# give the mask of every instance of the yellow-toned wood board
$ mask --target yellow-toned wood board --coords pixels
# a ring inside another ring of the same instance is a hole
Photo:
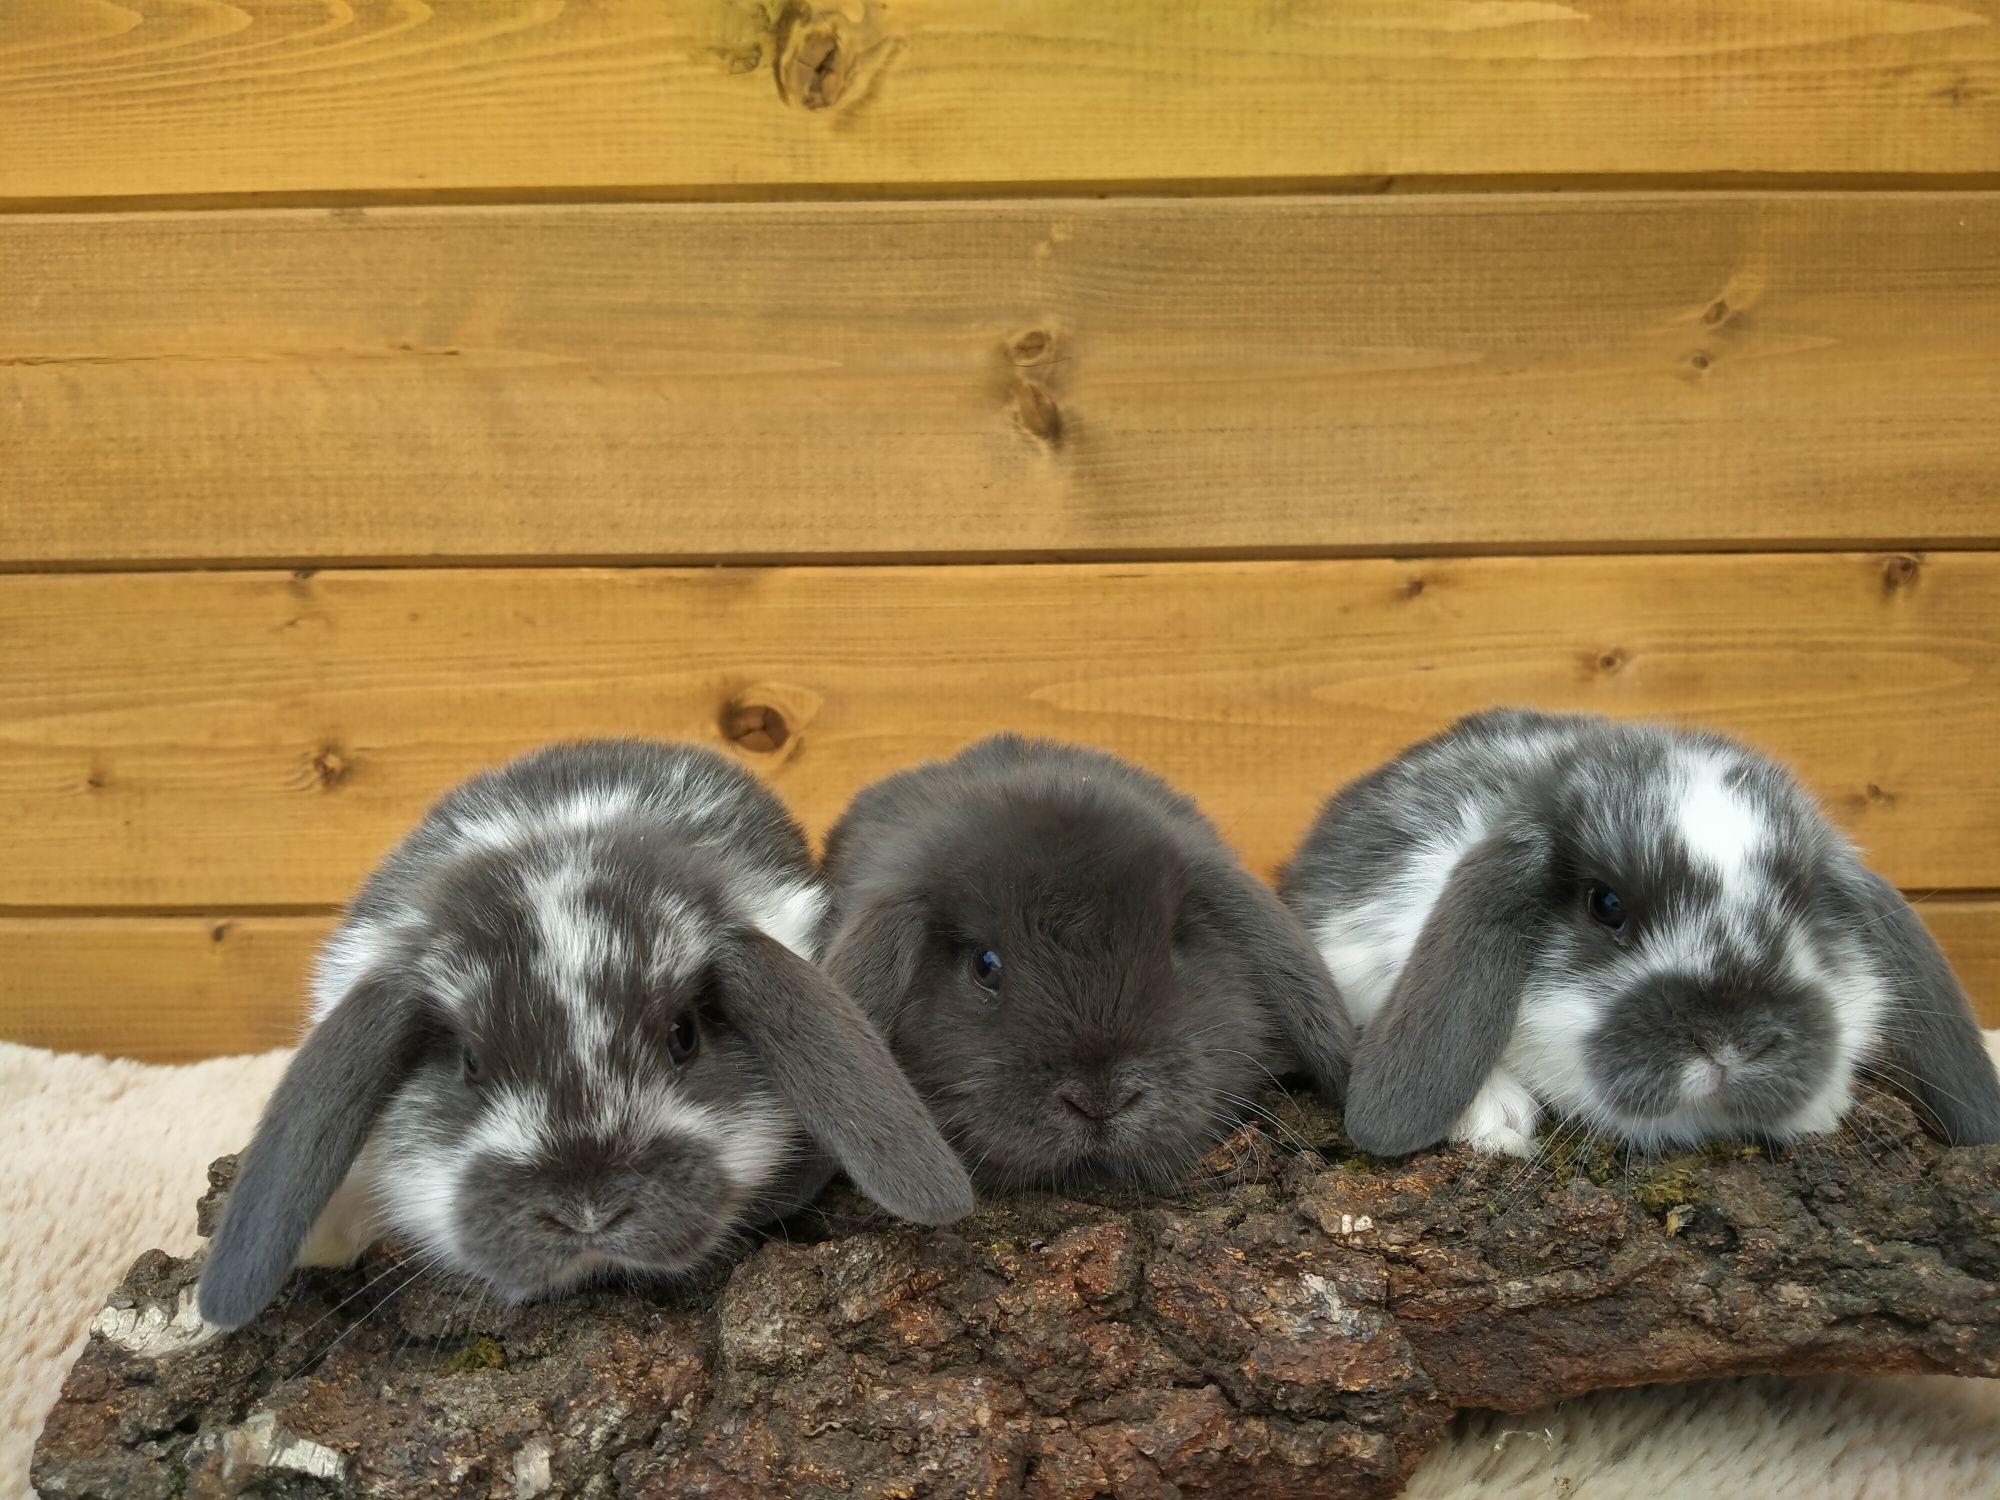
[[[881,205],[703,205],[0,218],[0,565],[207,560],[1010,557],[1945,544],[2000,537],[2000,194],[1846,194]]]
[[[1993,173],[2000,130],[2000,5],[1994,0],[1603,0],[1348,0],[1285,6],[1162,5],[1131,0],[846,0],[825,8],[763,0],[607,0],[584,6],[513,0],[309,7],[257,0],[227,6],[15,0],[0,70],[0,198],[381,192],[748,191],[765,188],[1047,184],[1492,174]]]
[[[280,907],[338,902],[429,800],[470,770],[555,737],[636,732],[736,744],[821,831],[862,783],[1000,728],[1072,737],[1134,756],[1198,796],[1256,867],[1273,867],[1335,785],[1464,712],[1499,702],[1677,717],[1743,733],[1796,765],[1889,876],[1911,889],[2000,889],[2000,553],[1948,553],[1924,558],[1851,554],[723,570],[393,570],[376,572],[18,575],[0,581],[0,825],[9,830],[0,909]]]
[[[315,946],[332,926],[331,916],[0,918],[0,1041],[173,1062],[288,1045],[303,1025],[307,977]],[[1958,971],[1985,1025],[2000,1026],[2000,904],[1991,899],[1920,899],[1918,906]]]
[[[256,916],[102,917],[0,918],[0,1040],[70,1051],[98,1052],[156,1062],[185,1062],[216,1055],[267,1050],[293,1043],[305,1022],[307,977],[314,948],[332,925],[333,918]]]
[[[1944,949],[1972,1001],[1983,1026],[2000,1027],[2000,902],[1989,899],[1917,898],[1916,907]]]

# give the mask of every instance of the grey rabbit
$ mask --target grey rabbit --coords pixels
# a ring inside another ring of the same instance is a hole
[[[826,900],[802,832],[775,795],[744,770],[710,750],[633,739],[555,745],[476,776],[445,796],[378,865],[325,947],[315,983],[312,1025],[248,1147],[199,1285],[200,1314],[221,1327],[241,1326],[271,1301],[296,1262],[344,1262],[382,1231],[513,1301],[553,1293],[607,1272],[673,1276],[692,1272],[732,1249],[750,1228],[810,1202],[838,1165],[876,1202],[910,1220],[942,1224],[971,1211],[972,1185],[871,1024],[815,967]]]
[[[1303,931],[1268,888],[1238,862],[1194,803],[1155,776],[1098,750],[1003,734],[876,782],[859,794],[828,836],[824,867],[835,909],[827,971],[868,1010],[982,1187],[1067,1186],[1106,1181],[1163,1186],[1229,1129],[1273,1076],[1301,1072],[1330,1099],[1339,1098],[1350,1040],[1345,1008]]]
[[[1952,1142],[2000,1141],[2000,1085],[1964,993],[1922,922],[1890,883],[1870,871],[1799,783],[1776,762],[1722,735],[1586,716],[1495,709],[1468,717],[1350,784],[1330,800],[1280,878],[1281,893],[1312,934],[1360,1029],[1347,1105],[1347,1131],[1365,1151],[1399,1155],[1449,1139],[1524,1156],[1549,1112],[1648,1148],[1735,1135],[1781,1140],[1832,1130],[1851,1106],[1856,1075],[1873,1071],[1909,1094]]]

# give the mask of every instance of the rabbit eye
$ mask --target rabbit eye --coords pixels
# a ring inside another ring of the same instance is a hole
[[[990,947],[973,951],[970,965],[972,977],[976,983],[987,990],[997,992],[1001,984],[1003,965],[1000,955]]]
[[[667,1050],[669,1059],[674,1067],[681,1068],[689,1064],[698,1053],[700,1044],[700,1029],[697,1015],[692,1009],[678,1016],[668,1031]]]
[[[462,1049],[462,1061],[464,1082],[470,1087],[480,1088],[486,1085],[490,1077],[483,1060],[477,1050],[470,1045],[465,1045]]]
[[[1597,884],[1590,887],[1586,899],[1587,908],[1592,918],[1615,935],[1622,934],[1627,924],[1627,913],[1624,903],[1618,893],[1603,885]]]

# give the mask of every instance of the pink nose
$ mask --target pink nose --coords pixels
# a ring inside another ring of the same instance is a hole
[[[1690,1096],[1697,1099],[1706,1098],[1720,1091],[1728,1081],[1732,1069],[1741,1065],[1742,1057],[1733,1045],[1725,1044],[1710,1051],[1700,1053],[1688,1063],[1684,1075],[1684,1083]]]

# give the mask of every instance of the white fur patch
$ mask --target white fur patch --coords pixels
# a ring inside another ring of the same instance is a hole
[[[1751,858],[1765,846],[1770,833],[1761,811],[1724,782],[1731,763],[1711,754],[1695,758],[1688,767],[1689,778],[1680,791],[1676,812],[1679,829],[1692,856],[1718,876],[1727,892],[1743,884]]]
[[[1525,987],[1523,1004],[1501,1068],[1539,1100],[1555,1106],[1558,1113],[1602,1121],[1605,1111],[1589,1092],[1586,1053],[1589,1040],[1604,1022],[1601,987],[1576,983],[1542,969],[1533,974]]]
[[[1785,1125],[1785,1134],[1817,1134],[1831,1131],[1852,1106],[1854,1077],[1860,1065],[1877,1055],[1884,1043],[1883,1021],[1892,1000],[1883,977],[1873,969],[1860,945],[1845,935],[1836,938],[1825,953],[1815,952],[1805,941],[1790,944],[1786,964],[1803,983],[1817,986],[1827,995],[1835,1020],[1834,1056],[1824,1084]]]
[[[718,1156],[731,1179],[746,1190],[754,1190],[767,1182],[798,1139],[788,1112],[780,1111],[772,1099],[754,1095],[738,1106],[717,1144]]]
[[[476,958],[461,946],[454,943],[435,946],[425,951],[417,960],[417,968],[430,995],[451,1013],[463,1015],[493,982],[492,970],[483,959]]]
[[[699,1141],[713,1150],[724,1171],[743,1192],[755,1192],[767,1183],[795,1140],[787,1115],[767,1096],[754,1095],[732,1102],[728,1110],[679,1097],[672,1089],[623,1083],[607,1088],[600,1098],[596,1126],[603,1138],[648,1141],[679,1134]]]
[[[314,1223],[295,1263],[301,1266],[345,1266],[353,1263],[373,1242],[379,1220],[380,1208],[372,1199],[368,1174],[356,1163]]]
[[[465,1265],[459,1247],[456,1214],[463,1197],[463,1176],[472,1156],[464,1148],[444,1149],[430,1139],[420,1113],[423,1106],[415,1101],[397,1100],[390,1117],[371,1139],[356,1170],[366,1170],[368,1194],[380,1205],[384,1229],[392,1228],[401,1240],[460,1269]]]
[[[809,963],[816,958],[821,923],[827,904],[826,892],[816,881],[804,881],[745,892],[743,899],[752,925]]]
[[[544,806],[497,805],[460,823],[452,832],[454,854],[515,847],[532,839],[605,827],[630,817],[640,806],[639,793],[627,786],[587,787],[560,801]]]
[[[1364,1025],[1381,1008],[1415,946],[1424,925],[1460,861],[1487,833],[1486,819],[1476,816],[1413,851],[1402,873],[1368,903],[1331,911],[1315,927],[1315,943],[1357,1025]]]
[[[1678,914],[1646,931],[1637,945],[1621,955],[1608,969],[1607,982],[1621,986],[1637,984],[1646,979],[1673,975],[1699,980],[1713,976],[1727,953],[1728,929],[1711,910],[1689,914]]]
[[[1478,1150],[1526,1158],[1533,1155],[1541,1109],[1535,1094],[1503,1066],[1494,1070],[1451,1130],[1451,1140],[1462,1142]]]
[[[310,1023],[319,1023],[389,951],[397,935],[396,927],[366,920],[349,920],[336,929],[319,952],[311,984]]]
[[[646,967],[647,979],[656,986],[685,983],[700,971],[713,951],[715,936],[705,916],[691,900],[670,891],[657,898],[651,905],[650,947]]]
[[[1713,1097],[1724,1081],[1724,1071],[1717,1061],[1698,1056],[1689,1058],[1681,1064],[1681,1094],[1689,1103],[1700,1103]]]
[[[630,960],[621,933],[589,912],[581,897],[587,870],[572,860],[547,869],[530,870],[522,876],[522,893],[537,940],[534,958],[536,975],[558,999],[566,1013],[569,1034],[580,1062],[587,1067],[602,1067],[612,1039],[610,1020],[597,995],[608,971]]]
[[[537,1090],[512,1087],[493,1091],[479,1121],[466,1140],[467,1155],[490,1155],[525,1165],[531,1164],[553,1147],[546,1097]]]

